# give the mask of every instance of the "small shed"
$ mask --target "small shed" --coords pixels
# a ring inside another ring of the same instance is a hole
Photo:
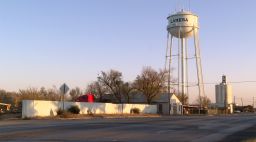
[[[182,115],[183,113],[183,106],[179,99],[178,98],[175,94],[171,94],[170,99],[170,115]]]
[[[170,115],[168,114],[173,115],[182,115],[183,113],[183,108],[182,104],[176,95],[174,94],[162,93],[164,94],[161,94],[155,99],[153,103],[157,104],[158,106],[158,112],[159,114]]]

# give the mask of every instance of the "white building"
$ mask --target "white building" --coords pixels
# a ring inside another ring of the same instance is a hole
[[[226,77],[224,74],[222,77],[222,82],[219,84],[215,86],[216,103],[216,107],[219,109],[229,110],[228,111],[229,113],[233,113],[233,103],[232,86],[229,84],[227,84]]]
[[[164,93],[157,96],[153,102],[153,104],[157,104],[158,106],[158,113],[160,114],[167,115],[171,114],[169,115],[182,115],[183,113],[183,106],[182,104],[175,94],[171,94],[169,95],[168,93]]]
[[[170,114],[173,115],[182,115],[183,113],[183,105],[182,104],[175,94],[172,94],[170,97]]]

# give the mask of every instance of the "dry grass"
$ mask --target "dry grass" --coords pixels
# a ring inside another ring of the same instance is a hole
[[[111,118],[137,118],[154,117],[161,117],[161,115],[153,114],[76,114],[68,113],[64,113],[64,114],[52,117],[39,117],[29,118],[32,119],[101,119],[108,118],[106,119]]]
[[[0,116],[0,120],[4,120],[19,119],[25,120],[38,119],[95,119],[112,118],[132,118],[155,117],[161,117],[161,115],[155,114],[74,114],[67,112],[64,113],[60,115],[55,116],[51,116],[44,117],[40,116],[32,117],[21,118],[21,113],[17,113],[13,114],[11,113],[5,114],[1,114]]]

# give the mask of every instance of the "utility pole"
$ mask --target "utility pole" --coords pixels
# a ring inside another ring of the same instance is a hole
[[[227,113],[227,94],[226,92],[224,99],[224,112],[226,116]]]
[[[254,100],[254,96],[253,99],[253,108],[254,110],[254,105],[255,101]]]

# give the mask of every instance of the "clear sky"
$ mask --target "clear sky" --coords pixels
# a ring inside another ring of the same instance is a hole
[[[188,9],[188,7],[200,17],[200,43],[204,78],[205,82],[220,82],[222,74],[226,74],[229,81],[256,80],[256,49],[255,45],[256,21],[255,15],[256,11],[256,0],[214,0],[210,1],[202,0],[190,0],[190,7],[186,0],[21,0],[1,0],[0,6],[0,88],[10,91],[16,91],[30,87],[40,88],[42,86],[49,88],[55,85],[59,87],[64,81],[72,88],[77,86],[83,88],[89,83],[95,80],[100,71],[106,71],[111,69],[115,69],[121,71],[126,81],[132,81],[141,71],[143,66],[151,66],[156,69],[164,68],[166,41],[166,30],[167,22],[166,17],[180,7],[183,2]],[[234,95],[238,98],[238,104],[242,96],[246,103],[252,103],[252,97],[256,95],[256,83],[233,84]],[[206,93],[214,102],[214,84],[206,85]]]

